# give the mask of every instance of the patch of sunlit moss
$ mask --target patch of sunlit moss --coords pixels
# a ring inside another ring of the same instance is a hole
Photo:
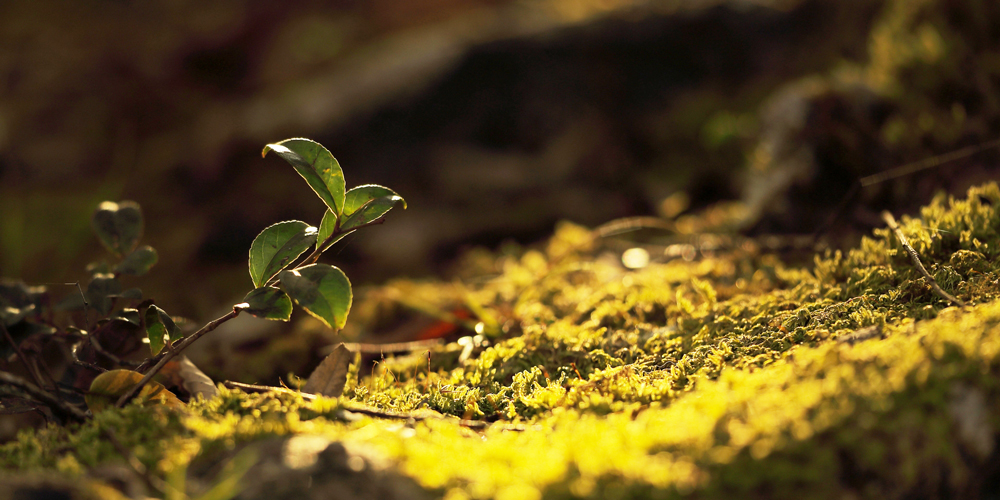
[[[942,286],[974,306],[959,310],[931,292],[891,232],[880,229],[853,250],[819,255],[811,269],[786,266],[774,257],[736,249],[698,261],[653,262],[639,270],[627,270],[588,231],[564,224],[545,250],[498,256],[500,275],[464,285],[396,282],[425,304],[443,304],[441,294],[460,301],[477,300],[475,307],[511,328],[460,361],[454,344],[432,349],[430,366],[424,353],[381,360],[368,375],[356,364],[343,399],[307,401],[295,394],[248,394],[223,389],[218,397],[173,412],[132,407],[102,412],[84,425],[26,432],[0,449],[2,467],[80,474],[99,464],[123,460],[101,431],[110,430],[149,470],[165,476],[190,464],[266,437],[308,434],[373,448],[426,488],[448,498],[613,497],[792,498],[898,497],[930,490],[970,496],[1000,428],[1000,310],[998,276],[1000,188],[992,184],[970,190],[967,199],[938,197],[915,218],[902,217],[902,229]],[[367,417],[345,418],[344,406],[361,404],[390,411],[418,413],[424,419],[412,422]],[[845,336],[869,325],[880,328],[872,338],[851,344]],[[497,421],[483,431],[462,427],[458,419]]]
[[[807,494],[820,498],[841,498],[850,492],[898,496],[928,486],[961,489],[976,466],[961,455],[966,444],[957,436],[947,407],[955,387],[966,386],[985,393],[991,415],[1000,415],[1000,394],[993,380],[1000,368],[1000,340],[994,331],[1000,322],[1000,304],[987,304],[965,313],[953,309],[942,317],[888,337],[855,345],[834,342],[796,348],[761,370],[725,369],[716,380],[702,382],[697,390],[668,404],[627,405],[612,413],[559,409],[536,421],[538,425],[517,433],[494,428],[479,434],[437,421],[418,426],[413,433],[380,433],[375,444],[404,462],[403,468],[431,489],[459,490],[474,498],[491,498],[502,488],[535,489],[553,497],[578,496],[605,497],[613,492],[640,493],[659,489],[681,493],[697,491],[700,498],[730,498],[733,494],[782,499]],[[517,380],[520,387],[533,381]]]

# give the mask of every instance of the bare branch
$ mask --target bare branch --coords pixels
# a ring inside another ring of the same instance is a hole
[[[19,344],[12,337],[3,322],[4,321],[0,321],[0,330],[5,338],[12,346],[16,354],[39,388],[44,388],[45,384],[42,382],[41,378],[34,365],[30,364],[28,359],[20,348]]]
[[[83,422],[87,420],[87,415],[82,411],[61,401],[44,390],[28,381],[22,378],[7,372],[0,371],[0,382],[20,388],[34,398],[52,408],[54,412],[77,422]]]

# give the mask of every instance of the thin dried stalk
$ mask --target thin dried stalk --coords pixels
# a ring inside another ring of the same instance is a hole
[[[121,408],[140,392],[140,391],[169,361],[179,354],[191,344],[223,323],[238,316],[241,312],[249,306],[245,303],[241,303],[233,306],[233,310],[221,317],[208,323],[192,335],[185,337],[166,347],[164,351],[159,356],[150,359],[159,358],[155,365],[151,368],[139,382],[131,388],[117,401],[116,406]]]
[[[917,253],[900,229],[891,213],[887,211],[882,211],[882,217],[899,240],[901,244],[909,255],[915,266],[935,293],[953,303],[962,307],[966,305],[963,301],[945,291],[938,285],[936,281],[928,272],[923,265]]]

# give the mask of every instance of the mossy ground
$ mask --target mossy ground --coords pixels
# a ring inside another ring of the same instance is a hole
[[[198,494],[198,484],[224,483],[225,474],[211,464],[239,462],[230,451],[275,436],[320,435],[380,458],[390,468],[411,477],[432,496],[450,498],[995,498],[1000,486],[1000,263],[1000,188],[993,184],[971,190],[965,199],[936,198],[917,218],[902,217],[902,229],[940,285],[970,305],[959,309],[932,293],[890,231],[881,228],[851,251],[821,253],[809,267],[787,264],[782,257],[747,248],[719,252],[693,260],[657,260],[637,271],[621,267],[620,256],[582,227],[562,225],[544,249],[469,254],[464,269],[481,269],[480,278],[451,283],[392,282],[355,303],[352,324],[371,324],[391,301],[439,311],[462,304],[493,338],[463,359],[456,344],[355,369],[343,398],[307,401],[294,394],[248,394],[223,389],[220,396],[173,411],[133,407],[99,413],[87,424],[22,432],[16,442],[0,446],[0,484],[77,484],[77,492],[107,499],[113,492],[99,468],[123,462],[122,453],[106,438],[109,430],[152,474],[178,489],[189,471],[188,494]],[[920,152],[923,144],[954,146],[961,133],[984,138],[998,112],[992,30],[990,2],[891,1],[871,36],[870,62],[862,68],[844,68],[839,77],[860,79],[895,101],[897,109],[879,131],[882,141],[903,151]],[[421,419],[346,418],[343,408],[362,405],[389,411],[410,412]],[[468,426],[467,419],[490,423],[486,428]]]
[[[385,360],[350,386],[342,399],[307,401],[294,394],[249,394],[225,390],[213,400],[192,402],[183,412],[136,407],[102,412],[85,425],[26,432],[0,449],[3,468],[86,476],[89,468],[123,459],[100,429],[108,429],[156,475],[174,479],[189,466],[245,443],[271,436],[315,434],[367,449],[435,495],[451,498],[803,498],[972,498],[985,496],[997,457],[996,437],[1000,424],[1000,273],[1000,188],[993,184],[972,189],[966,199],[937,198],[916,218],[902,217],[902,228],[940,285],[971,305],[959,310],[931,292],[889,230],[878,230],[852,251],[818,256],[812,269],[784,266],[777,257],[739,249],[692,261],[677,259],[627,271],[586,229],[564,224],[543,251],[529,250],[497,259],[501,274],[473,285],[396,282],[385,286],[426,302],[460,300],[478,310],[486,330],[498,336],[460,363],[454,343],[423,354]],[[345,420],[341,408],[360,405],[430,417],[408,421],[367,417]],[[870,339],[847,341],[854,332],[874,325]],[[486,428],[470,428],[461,419],[494,422]]]

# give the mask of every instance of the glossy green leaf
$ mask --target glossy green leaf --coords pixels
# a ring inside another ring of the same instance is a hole
[[[167,344],[180,337],[180,330],[176,325],[171,317],[163,310],[155,305],[150,305],[145,312],[145,327],[150,349],[153,355],[158,354]]]
[[[306,311],[332,328],[343,328],[352,303],[352,292],[350,282],[344,273],[336,267],[324,264],[314,264],[283,272],[279,274],[281,284],[286,292]]]
[[[360,207],[351,215],[342,220],[340,230],[346,232],[372,222],[382,217],[393,208],[398,205],[402,205],[405,209],[405,201],[399,195],[389,195],[372,199]]]
[[[330,236],[336,228],[337,217],[328,209],[325,213],[320,225],[317,237],[316,247],[319,248]],[[334,244],[342,239],[346,236],[346,233],[342,233],[326,244],[326,245],[322,250],[324,251]]]
[[[145,245],[138,248],[129,254],[118,264],[114,268],[115,273],[128,275],[139,276],[146,274],[149,270],[158,260],[158,254],[152,247]]]
[[[265,146],[262,155],[266,155],[269,150],[273,151],[294,167],[327,206],[331,210],[336,214],[342,213],[344,205],[346,186],[342,170],[339,163],[327,149],[315,141],[302,138],[294,138]]]
[[[275,224],[264,229],[255,239],[252,243],[249,254],[249,270],[255,289],[263,286],[278,273],[290,264],[316,242],[317,229],[301,221],[287,221]]]
[[[92,217],[92,226],[101,243],[110,251],[119,256],[127,255],[135,248],[143,232],[143,218],[141,210],[137,203],[130,201],[124,201],[120,203],[105,201],[100,204]]]
[[[389,196],[398,196],[398,194],[392,190],[383,186],[371,184],[372,185],[363,185],[353,188],[346,193],[343,213],[344,217],[352,214],[371,200],[382,197]],[[400,200],[404,209],[406,208],[406,204],[400,196]]]
[[[85,397],[88,408],[95,413],[114,406],[118,399],[139,382],[144,376],[140,373],[129,370],[120,369],[107,371],[94,378]],[[185,404],[158,382],[149,381],[141,390],[134,400],[145,406],[164,405],[170,407],[180,408]]]
[[[401,204],[405,210],[406,206],[405,201],[389,188],[376,185],[363,185],[351,189],[346,193],[344,211],[340,218],[342,221],[341,234],[326,244],[322,249],[324,251],[343,238],[350,230],[382,216],[397,204]],[[331,236],[336,228],[337,218],[329,209],[324,215],[320,225],[317,240],[317,248]],[[386,208],[386,203],[375,203],[376,199],[395,196],[399,198]],[[356,214],[360,209],[361,213]]]
[[[244,311],[254,316],[268,320],[289,321],[293,308],[291,300],[287,294],[280,289],[273,287],[261,287],[252,291],[244,298],[244,302],[249,305]]]

